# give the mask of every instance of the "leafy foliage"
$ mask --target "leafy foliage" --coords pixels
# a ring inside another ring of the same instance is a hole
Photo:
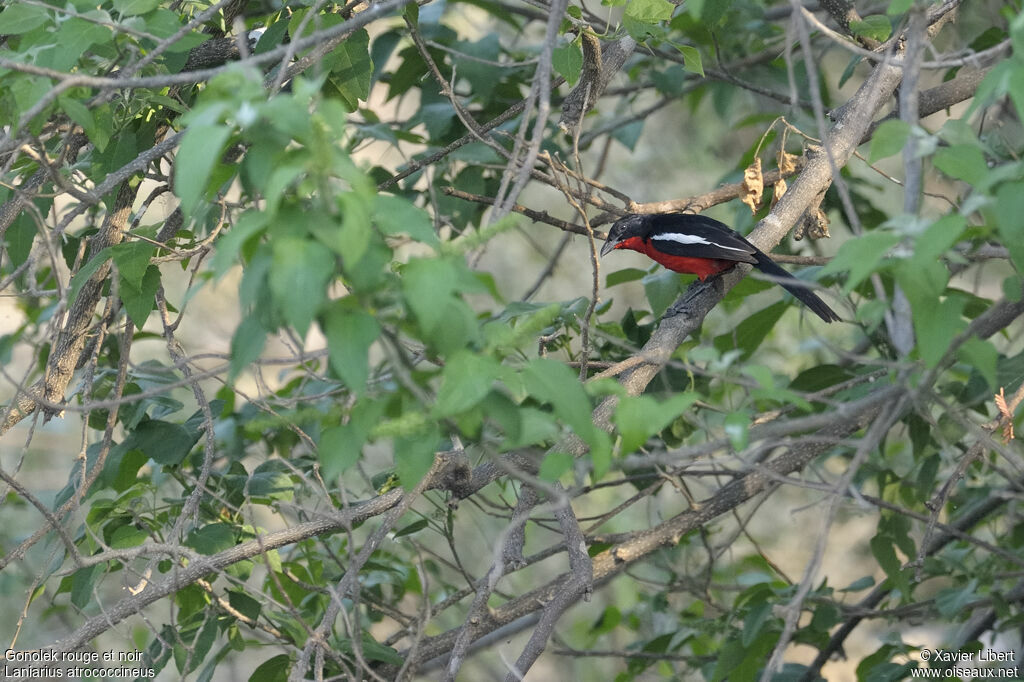
[[[2,477],[8,493],[0,560],[12,612],[27,614],[8,635],[13,648],[142,650],[141,671],[216,680],[232,671],[251,680],[436,677],[429,661],[447,655],[450,676],[510,675],[507,651],[494,646],[467,661],[467,643],[543,612],[516,665],[525,673],[540,654],[565,677],[632,679],[897,679],[927,664],[921,650],[970,650],[1008,640],[1020,625],[1020,450],[1012,435],[1024,367],[1020,338],[1024,258],[1022,135],[1024,17],[1015,3],[981,2],[962,23],[945,25],[947,4],[899,2],[865,17],[815,15],[846,37],[811,24],[785,2],[614,0],[549,12],[513,3],[383,3],[78,1],[9,3],[0,14],[0,289],[0,362],[3,366]],[[693,317],[660,318],[685,289],[679,276],[618,252],[594,267],[601,227],[628,210],[706,210],[739,196],[738,181],[757,158],[775,199],[751,213],[735,202],[730,224],[759,238],[785,214],[807,240],[789,245],[812,260],[800,277],[817,286],[848,322],[825,328],[769,282],[751,278],[685,290]],[[918,15],[937,29],[916,86],[921,115],[862,110],[866,159],[833,158],[820,193],[795,190],[843,127],[826,136],[819,123],[865,104],[848,93],[892,65],[862,55],[882,42],[904,51]],[[866,618],[874,629],[855,647],[844,638]],[[799,170],[769,170],[806,150]],[[693,321],[689,338],[670,335]]]

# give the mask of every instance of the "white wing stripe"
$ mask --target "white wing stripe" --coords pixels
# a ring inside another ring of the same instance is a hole
[[[712,246],[723,249],[738,251],[744,253],[749,253],[748,249],[725,246],[719,243],[709,241],[701,237],[695,235],[679,233],[661,233],[650,237],[654,240],[662,240],[675,242],[681,244],[702,244]]]

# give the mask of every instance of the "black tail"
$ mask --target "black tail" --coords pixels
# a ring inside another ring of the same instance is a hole
[[[808,307],[823,320],[827,323],[841,320],[838,314],[834,311],[822,300],[808,288],[806,284],[789,273],[773,261],[769,256],[758,250],[755,255],[757,261],[755,265],[759,270],[772,277],[775,281]]]

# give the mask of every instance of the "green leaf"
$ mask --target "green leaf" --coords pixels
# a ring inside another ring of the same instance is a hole
[[[335,259],[331,253],[312,240],[300,237],[284,236],[272,240],[273,262],[268,279],[269,286],[275,305],[282,316],[304,338],[320,305],[326,297],[326,286],[334,271]]]
[[[255,621],[259,616],[262,610],[261,602],[251,596],[242,590],[238,589],[230,589],[226,591],[229,603],[231,607],[240,613]]]
[[[918,348],[922,359],[928,367],[935,367],[944,356],[953,338],[966,324],[962,318],[965,300],[958,296],[948,296],[941,303],[933,304],[923,303],[914,307],[912,298],[913,318]]]
[[[734,329],[715,338],[714,346],[720,353],[735,348],[741,351],[741,359],[747,359],[766,338],[788,307],[787,302],[781,301],[756,312],[738,324]]]
[[[413,437],[425,430],[430,424],[427,417],[423,412],[406,410],[401,416],[380,421],[372,426],[370,433],[373,438]]]
[[[304,166],[294,162],[290,163],[285,162],[274,166],[267,176],[258,178],[256,185],[262,187],[266,201],[265,211],[269,217],[274,217],[282,201],[285,197],[286,191],[305,171]]]
[[[0,364],[7,365],[11,360],[11,356],[15,343],[19,340],[20,334],[5,334],[0,336]]]
[[[291,666],[291,660],[288,654],[279,654],[268,659],[258,666],[252,673],[248,679],[248,682],[287,682],[289,673]]]
[[[741,642],[744,647],[749,647],[757,638],[772,612],[773,604],[769,600],[764,600],[752,606],[745,617]]]
[[[856,70],[856,67],[862,63],[862,57],[858,54],[853,54],[849,60],[846,67],[839,78],[837,85],[838,88],[842,88],[846,83],[854,74]]]
[[[324,332],[327,339],[331,367],[352,391],[357,395],[361,395],[365,392],[367,379],[369,375],[368,352],[371,345],[379,336],[381,331],[380,326],[374,317],[361,309],[355,308],[341,301],[328,310],[324,324]]]
[[[203,623],[200,629],[191,645],[190,656],[190,661],[185,670],[187,672],[193,672],[203,663],[216,640],[220,626],[217,618],[208,618]],[[197,682],[210,682],[207,680],[197,679]]]
[[[418,27],[419,17],[419,6],[415,3],[409,3],[403,10],[403,16],[409,20],[414,27]]]
[[[100,563],[89,567],[82,568],[74,572],[71,581],[71,603],[81,609],[92,603],[95,597],[94,593],[94,586],[99,577],[103,575],[105,568],[105,564]]]
[[[447,417],[463,412],[475,406],[486,397],[499,373],[499,365],[491,358],[468,351],[460,351],[448,358],[442,374],[443,379],[433,411],[436,417]]]
[[[700,22],[709,27],[716,27],[720,25],[725,17],[732,8],[734,4],[735,0],[698,0],[695,2],[692,0],[686,3],[688,12],[699,18]]]
[[[569,425],[579,437],[587,443],[593,467],[593,479],[599,479],[610,465],[611,449],[611,439],[606,432],[595,427],[592,422],[590,401],[576,373],[564,364],[548,358],[536,358],[527,365],[520,374],[525,390],[537,400],[551,404],[558,419]]]
[[[591,419],[590,402],[576,373],[562,363],[549,358],[534,358],[524,369],[521,374],[528,392],[539,401],[551,404],[559,417],[571,426],[580,437],[586,439],[586,435],[594,428]]]
[[[456,64],[460,80],[464,78],[471,88],[475,100],[481,102],[491,101],[495,96],[495,92],[507,82],[504,78],[496,78],[493,64],[502,59],[506,53],[496,32],[484,32],[479,41],[470,41],[461,40],[448,46],[459,53]],[[481,145],[476,145],[478,151],[489,150]],[[458,153],[450,158],[457,158]],[[518,25],[515,30],[519,30]]]
[[[680,288],[680,276],[671,270],[663,269],[647,275],[642,280],[647,298],[654,316],[659,318],[677,298]]]
[[[901,15],[908,11],[913,4],[914,0],[891,0],[886,12],[888,15],[893,16]]]
[[[622,25],[631,37],[638,42],[644,42],[651,38],[658,40],[664,37],[665,31],[657,24],[640,21],[628,15],[624,15]]]
[[[96,123],[93,132],[89,134],[89,138],[99,152],[105,153],[108,147],[113,131],[114,124],[111,112],[111,105],[107,104],[102,106],[94,108],[90,112]]]
[[[433,465],[440,433],[437,424],[429,424],[427,429],[415,435],[398,437],[394,437],[394,458],[396,472],[402,485],[406,490],[410,490],[421,482]]]
[[[190,216],[207,190],[207,183],[214,167],[220,160],[225,145],[231,134],[231,129],[223,125],[211,124],[196,124],[189,126],[184,135],[175,159],[175,177],[174,188],[177,195],[181,200],[181,208],[186,215]]]
[[[547,454],[542,462],[538,472],[538,476],[541,480],[548,481],[556,481],[564,474],[572,469],[575,459],[571,454],[559,452],[551,452]]]
[[[167,9],[159,8],[145,17],[145,26],[147,31],[161,38],[168,38],[178,33],[183,25],[177,12],[173,12]],[[188,51],[212,37],[193,29],[193,31],[183,35],[168,46],[167,52],[173,55],[167,63],[175,72],[183,66],[186,60]]]
[[[676,6],[667,0],[630,0],[625,11],[625,16],[642,23],[653,24],[670,19]]]
[[[191,532],[187,539],[186,544],[199,553],[205,555],[212,555],[235,546],[236,542],[236,529],[229,524],[217,522],[208,524]]]
[[[983,597],[977,592],[978,580],[973,577],[966,586],[942,589],[935,596],[936,607],[941,615],[947,618],[954,618],[964,613],[970,604],[979,600]]]
[[[596,636],[608,633],[615,629],[622,620],[622,613],[616,606],[610,605],[605,608],[596,622],[591,625],[588,634],[592,636]]]
[[[966,364],[979,372],[986,381],[990,391],[995,391],[998,385],[997,372],[997,366],[999,354],[994,345],[989,341],[975,337],[971,337],[960,346],[956,355]]]
[[[583,64],[583,55],[580,47],[575,42],[569,44],[557,47],[552,51],[552,65],[556,72],[563,76],[570,86],[574,86],[579,80]]]
[[[401,528],[395,531],[393,535],[393,539],[413,534],[429,526],[429,521],[426,519],[420,519]]]
[[[327,428],[323,431],[318,447],[319,458],[322,466],[322,474],[325,480],[332,481],[339,475],[343,473],[357,462],[361,454],[362,441],[356,446],[353,442],[353,429],[346,425]]]
[[[504,313],[495,320],[484,327],[484,331],[487,341],[486,350],[490,352],[501,349],[512,351],[521,349],[525,344],[533,343],[536,336],[551,327],[562,312],[562,306],[556,303],[541,307],[533,307],[534,312],[526,316],[509,314],[521,304],[513,303],[506,308]],[[515,326],[510,322],[516,320]]]
[[[10,261],[10,265],[16,268],[23,264],[27,259],[31,251],[32,245],[37,232],[36,226],[31,217],[23,213],[9,227],[4,238],[6,242],[7,256]]]
[[[429,215],[406,199],[394,195],[379,194],[374,200],[373,221],[385,235],[392,236],[400,234],[407,234],[413,239],[432,246],[437,246],[441,243],[435,231],[433,223]]]
[[[104,480],[109,482],[110,487],[116,491],[121,492],[126,491],[137,483],[140,469],[148,463],[149,459],[139,450],[125,451],[123,445],[118,448],[124,453],[115,471],[111,471],[111,476],[107,477],[105,472]],[[112,457],[108,457],[108,467],[115,462]],[[111,455],[115,452],[112,448]]]
[[[69,286],[68,303],[69,308],[75,302],[82,286],[111,258],[111,252],[109,247],[102,250],[94,256],[84,265],[79,270],[72,278]]]
[[[894,546],[890,538],[881,534],[877,534],[869,542],[872,552],[880,566],[890,579],[895,580],[901,578],[901,563],[896,554]]]
[[[621,437],[620,454],[625,455],[635,451],[646,442],[649,437],[661,431],[698,400],[698,396],[693,393],[680,393],[661,403],[648,396],[624,397],[618,403],[613,420]]]
[[[218,278],[224,275],[230,267],[234,265],[243,245],[250,239],[264,231],[272,218],[268,213],[256,210],[249,210],[242,214],[228,232],[218,239],[215,253],[211,263],[212,268]]]
[[[137,449],[156,462],[163,465],[176,465],[182,461],[199,439],[199,433],[190,431],[181,425],[159,420],[145,420],[129,435],[124,444],[127,449]]]
[[[350,111],[355,111],[358,106],[358,100],[365,101],[369,94],[373,65],[369,52],[369,35],[364,28],[352,33],[333,51],[325,62],[330,71],[329,79],[338,91]]]
[[[949,271],[943,264],[936,259],[922,261],[915,257],[904,267],[898,268],[896,272],[898,279],[911,303],[918,307],[932,306],[936,304],[941,294],[945,291],[949,278]]]
[[[825,364],[810,368],[802,372],[793,379],[789,386],[790,390],[808,392],[816,392],[847,380],[854,376],[851,372],[840,366],[832,364]]]
[[[321,436],[318,447],[318,453],[323,469],[323,476],[328,480],[333,480],[358,461],[372,429],[380,420],[384,411],[385,403],[364,399],[357,402],[351,412],[347,423],[325,429]]]
[[[951,213],[940,218],[934,222],[915,238],[913,264],[922,263],[936,262],[945,255],[952,246],[961,239],[966,228],[966,220],[964,216],[956,213]]]
[[[890,35],[892,30],[892,26],[888,18],[882,15],[870,15],[859,21],[851,21],[849,27],[853,34],[879,41],[885,41]]]
[[[125,524],[114,531],[110,538],[109,543],[112,549],[122,549],[139,546],[145,542],[149,536],[145,530],[136,527],[132,524]]]
[[[383,645],[375,641],[371,635],[364,630],[362,640],[362,653],[369,660],[382,662],[395,666],[399,666],[403,664],[405,660],[394,648]],[[351,658],[354,654],[350,640],[344,640],[339,644],[339,649],[342,653]]]
[[[820,276],[850,271],[844,286],[844,293],[850,293],[858,284],[875,271],[877,265],[886,255],[890,249],[900,241],[900,235],[891,232],[875,231],[844,242],[835,258],[822,268]]]
[[[989,169],[983,153],[977,146],[961,144],[940,148],[933,157],[933,164],[941,171],[951,177],[962,180],[974,186],[980,185],[989,175]]]
[[[133,16],[147,13],[153,10],[160,4],[160,0],[113,0],[114,9],[123,16]]]
[[[97,126],[94,117],[88,108],[78,100],[71,97],[63,96],[58,98],[58,102],[61,108],[69,117],[73,121],[82,127],[87,137],[96,145],[97,131]],[[101,152],[105,146],[97,144],[97,147]]]
[[[293,41],[299,38],[307,37],[319,28],[318,22],[321,18],[327,23],[334,25],[338,23],[337,19],[329,14],[322,17],[315,15],[306,20],[306,16],[310,11],[308,7],[303,7],[292,12],[290,20],[288,22],[288,29],[287,33]]]
[[[483,291],[483,284],[468,270],[462,257],[414,258],[402,268],[402,288],[405,301],[419,324],[427,341],[444,353],[475,344],[480,339],[480,329],[476,316],[458,294]]]
[[[518,433],[514,435],[501,444],[503,451],[507,451],[528,445],[533,445],[550,442],[557,437],[559,430],[551,413],[525,407],[514,412],[518,421]]]
[[[1022,277],[1015,275],[1010,275],[1003,280],[1002,285],[1003,296],[1009,301],[1013,302],[1017,302],[1022,298]]]
[[[351,269],[361,260],[366,253],[372,236],[371,219],[372,204],[364,198],[351,191],[340,196],[342,219],[341,228],[338,234],[339,240],[339,251],[346,268]]]
[[[156,246],[140,241],[133,241],[119,244],[110,248],[111,255],[122,279],[136,289],[141,288],[143,280],[149,267],[149,261],[155,250]]]
[[[745,412],[733,412],[727,415],[723,423],[724,431],[734,450],[741,451],[747,446],[749,439],[749,428],[751,424],[751,420],[750,415]]]
[[[294,494],[294,485],[283,461],[271,459],[265,462],[258,467],[249,478],[246,485],[249,496],[255,499],[272,500],[291,499]]]
[[[702,64],[702,59],[699,50],[693,46],[683,45],[675,45],[676,49],[682,54],[684,61],[684,67],[686,71],[705,77],[705,75]]]
[[[837,591],[842,592],[858,592],[873,587],[876,583],[874,577],[870,576],[863,576],[850,584],[846,587]]]
[[[869,159],[871,163],[898,153],[903,149],[910,134],[910,125],[904,121],[897,119],[885,120],[875,131],[871,140],[869,155]]]
[[[627,268],[607,274],[605,287],[608,288],[621,284],[641,279],[647,275],[647,271],[635,268]]]
[[[107,42],[111,37],[111,32],[109,28],[85,20],[77,17],[72,17],[62,22],[54,41],[54,50],[47,66],[60,71],[69,71],[94,44]],[[108,16],[103,12],[104,18]]]
[[[999,187],[996,193],[996,202],[993,209],[999,232],[1005,246],[1009,249],[1012,261],[1019,271],[1024,269],[1024,219],[1024,194],[1021,190],[1021,185],[1016,183],[1008,183]]]
[[[259,358],[265,346],[267,333],[259,322],[256,316],[251,316],[244,319],[236,329],[231,342],[231,356],[228,380],[233,381],[245,367]]]
[[[46,583],[41,583],[35,589],[30,596],[28,600],[27,605],[31,605],[37,598],[43,595],[46,591]]]
[[[916,556],[917,550],[916,545],[910,534],[912,528],[910,520],[904,515],[884,512],[879,524],[879,529],[884,531],[893,541],[895,545],[905,556],[910,557]]]
[[[41,7],[14,2],[8,4],[0,15],[0,34],[15,35],[26,33],[42,25],[50,20],[50,16],[47,10]]]
[[[161,283],[160,269],[154,265],[149,265],[137,288],[122,276],[119,283],[119,294],[128,314],[137,329],[141,329],[144,325],[155,305],[155,297]]]

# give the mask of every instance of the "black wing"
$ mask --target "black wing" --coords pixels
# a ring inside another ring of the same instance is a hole
[[[701,215],[680,213],[678,214],[656,214],[650,216],[648,237],[659,250],[665,253],[683,257],[715,259],[757,264],[759,251],[739,234],[719,221]]]
[[[808,284],[794,277],[736,232],[719,221],[701,215],[687,214],[656,214],[650,216],[647,236],[660,251],[678,256],[727,260],[750,263],[769,276],[807,306],[826,322],[839,321],[841,317],[808,288]]]

